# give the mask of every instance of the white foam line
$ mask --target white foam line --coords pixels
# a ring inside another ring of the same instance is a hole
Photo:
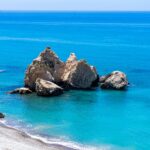
[[[68,141],[70,142],[61,141],[57,139],[46,139],[40,136],[35,135],[27,134],[31,136],[29,137],[31,137],[38,140],[39,139],[46,143],[53,145],[57,145],[60,146],[58,145],[63,146],[69,148],[71,148],[77,150],[110,150],[110,147],[108,146],[102,146],[98,148],[90,146],[84,146],[74,142]]]
[[[13,37],[1,36],[0,39],[0,41],[21,41],[36,42],[46,42],[57,43],[66,44],[81,45],[97,46],[112,47],[116,47],[120,46],[127,47],[134,47],[149,48],[150,46],[150,45],[137,45],[129,44],[113,43],[96,43],[84,42],[72,41],[66,40],[52,39],[36,38],[20,37]]]

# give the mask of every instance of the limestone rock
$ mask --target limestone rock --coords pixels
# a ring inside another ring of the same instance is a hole
[[[48,97],[49,96],[57,96],[63,94],[63,89],[57,85],[49,81],[48,81],[38,78],[36,81],[36,91],[37,95],[42,96]]]
[[[8,93],[11,94],[29,94],[33,92],[28,88],[27,88],[21,87],[23,88],[18,88]]]
[[[31,90],[35,90],[35,83],[37,79],[37,78],[41,78],[49,81],[56,82],[60,82],[60,75],[63,70],[64,63],[60,60],[59,59],[57,55],[48,47],[40,54],[38,58],[35,59],[32,63],[27,69],[25,77],[25,87],[29,87]]]
[[[87,89],[92,87],[94,82],[97,80],[98,76],[96,70],[93,66],[88,65],[88,63],[86,61],[82,60],[78,61],[74,53],[72,53],[68,59],[65,65],[64,70],[62,77],[62,81],[68,83],[71,87],[81,89]]]
[[[126,88],[128,84],[128,81],[126,76],[123,72],[117,71],[115,71],[111,73],[106,76],[104,76],[100,77],[100,85],[102,89],[109,89],[122,90]]]

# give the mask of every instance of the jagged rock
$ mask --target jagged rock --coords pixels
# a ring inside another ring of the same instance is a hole
[[[93,66],[88,65],[86,61],[82,60],[78,61],[74,53],[72,53],[68,59],[65,65],[64,70],[62,77],[62,81],[68,83],[71,87],[81,89],[86,89],[90,88],[95,84],[92,84],[96,81],[97,81],[98,76],[96,70]]]
[[[63,94],[63,89],[57,85],[49,81],[48,81],[38,78],[36,81],[36,91],[37,95],[42,96],[57,96]]]
[[[0,119],[3,118],[5,118],[5,115],[2,113],[0,113]]]
[[[60,82],[60,75],[63,70],[64,63],[60,60],[59,59],[57,55],[48,47],[40,54],[38,58],[36,58],[28,68],[26,72],[25,79],[25,87],[29,87],[30,89],[34,91],[36,86],[35,83],[37,79],[37,78],[41,78],[49,81],[56,82]]]
[[[35,59],[31,65],[28,68],[26,72],[25,81],[25,87],[27,87],[34,91],[36,86],[36,80],[39,78],[49,81],[53,82],[61,86],[69,89],[70,87],[73,88],[85,89],[90,88],[94,85],[97,85],[94,83],[98,83],[97,78],[98,80],[98,76],[95,68],[94,67],[87,64],[86,61],[82,60],[78,61],[75,55],[76,54],[71,54],[66,63],[62,62],[58,57],[50,48],[46,48],[40,55],[37,59]]]
[[[126,76],[123,72],[117,71],[115,71],[105,76],[100,77],[100,85],[102,89],[110,89],[121,90],[126,88],[128,84],[128,81]]]
[[[11,94],[29,94],[33,92],[28,88],[23,88],[25,87],[21,88],[18,88],[8,93]]]

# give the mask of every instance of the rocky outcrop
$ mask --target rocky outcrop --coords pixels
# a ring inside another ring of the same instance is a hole
[[[0,119],[5,118],[5,115],[2,113],[0,113]]]
[[[62,81],[68,83],[71,87],[79,89],[86,89],[90,88],[94,85],[93,83],[97,80],[98,76],[96,70],[93,66],[88,65],[86,61],[84,60],[82,60],[78,61],[75,55],[76,54],[71,54],[66,63],[65,64],[64,71],[62,77]]]
[[[48,81],[38,78],[36,81],[36,92],[38,96],[47,96],[45,97],[52,96],[57,96],[63,94],[63,89],[57,85],[49,81]]]
[[[62,73],[64,64],[52,50],[48,47],[36,58],[28,68],[26,72],[25,79],[25,87],[27,87],[34,91],[35,91],[36,83],[37,78],[41,78],[48,81],[56,82],[60,82],[60,77]]]
[[[86,61],[82,60],[78,61],[75,55],[76,54],[71,54],[67,61],[68,62],[62,62],[58,57],[50,48],[46,48],[39,56],[40,57],[36,58],[28,68],[26,72],[25,81],[25,87],[27,87],[34,91],[35,91],[36,85],[36,80],[39,78],[49,81],[50,81],[59,85],[66,88],[88,89],[89,88],[93,87],[95,84],[96,86],[95,81],[98,83],[97,81],[98,77],[96,70],[93,66],[88,65],[88,64]]]
[[[96,68],[90,65],[84,60],[78,60],[75,54],[73,53],[70,55],[66,62],[62,62],[54,52],[48,47],[35,59],[33,61],[29,67],[27,68],[24,83],[25,81],[25,88],[21,88],[15,89],[16,90],[10,92],[10,94],[17,94],[15,93],[23,94],[27,94],[32,93],[32,91],[37,93],[37,95],[42,96],[56,96],[62,94],[64,90],[75,89],[93,89],[91,88],[96,87],[100,84],[101,89],[110,89],[121,90],[126,88],[128,84],[128,81],[125,74],[124,73],[119,71],[115,71],[105,76],[103,76],[99,77],[98,72],[97,74]]]
[[[109,89],[122,90],[126,88],[128,84],[128,81],[126,76],[123,72],[117,71],[115,71],[105,76],[100,77],[100,85],[102,89]]]
[[[32,92],[29,88],[21,87],[23,88],[18,88],[14,90],[9,92],[9,94],[31,94]]]

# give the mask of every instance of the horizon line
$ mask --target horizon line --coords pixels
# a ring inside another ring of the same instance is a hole
[[[0,10],[0,12],[134,12],[132,13],[137,12],[150,12],[150,10]]]

